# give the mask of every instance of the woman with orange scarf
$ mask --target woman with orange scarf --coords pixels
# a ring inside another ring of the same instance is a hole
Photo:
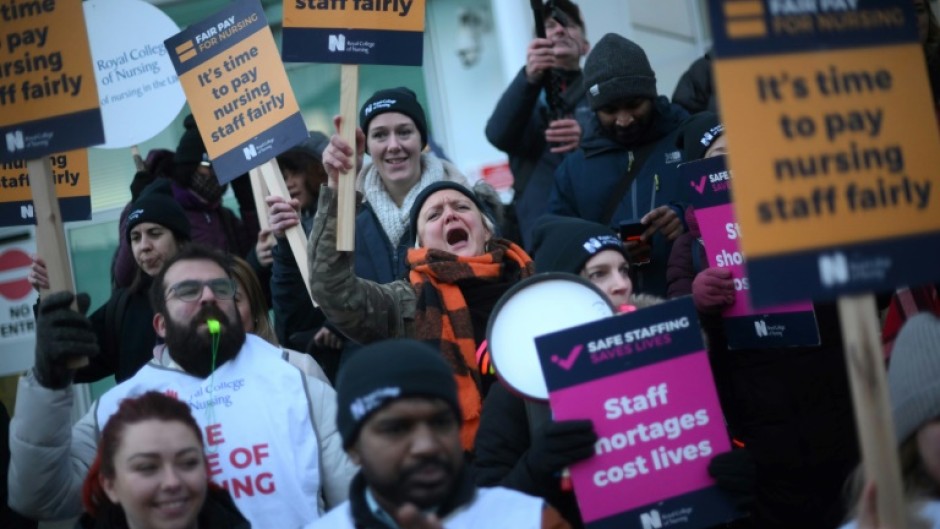
[[[335,134],[324,153],[324,165],[329,176],[328,185],[322,189],[309,243],[312,293],[328,319],[349,338],[364,343],[395,337],[409,337],[433,343],[452,367],[457,381],[463,421],[461,437],[465,451],[471,451],[479,422],[482,399],[494,377],[486,367],[481,374],[478,354],[484,341],[489,314],[499,298],[519,280],[534,273],[530,257],[514,243],[494,236],[494,224],[483,204],[473,191],[456,182],[442,181],[431,184],[417,197],[411,211],[412,232],[417,234],[416,247],[408,252],[409,277],[387,284],[379,284],[356,277],[353,270],[353,254],[336,251],[336,231],[338,172],[353,169],[354,150]]]

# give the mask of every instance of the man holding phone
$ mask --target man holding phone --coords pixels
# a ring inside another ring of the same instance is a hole
[[[666,97],[657,95],[655,75],[642,48],[624,37],[612,33],[604,36],[592,50],[585,63],[584,75],[588,101],[595,115],[578,150],[568,155],[557,170],[549,210],[556,214],[579,217],[620,229],[634,264],[638,265],[636,282],[638,291],[662,297],[666,296],[666,265],[672,242],[684,232],[682,199],[684,191],[679,181],[678,164],[684,160],[675,143],[689,114]]]

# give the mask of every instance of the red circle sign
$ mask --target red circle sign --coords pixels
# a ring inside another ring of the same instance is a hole
[[[12,249],[0,254],[0,296],[12,301],[16,301],[24,298],[28,296],[32,288],[27,279],[32,260],[28,254],[18,249]]]

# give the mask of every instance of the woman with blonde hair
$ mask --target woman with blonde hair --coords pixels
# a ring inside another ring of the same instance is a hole
[[[269,310],[259,281],[250,265],[243,259],[237,256],[230,255],[232,263],[231,270],[236,283],[235,301],[238,312],[246,333],[251,333],[256,335],[275,346],[280,346],[277,339],[269,317]],[[281,346],[283,358],[308,375],[316,377],[331,386],[331,384],[322,368],[312,356]]]

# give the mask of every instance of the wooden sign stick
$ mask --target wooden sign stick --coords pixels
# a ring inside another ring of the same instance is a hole
[[[350,171],[339,175],[337,231],[337,251],[350,252],[354,250],[355,242],[355,187],[356,169],[354,161],[354,168]],[[340,114],[342,121],[340,136],[353,148],[354,158],[356,150],[357,108],[359,69],[358,65],[352,65],[342,64],[341,69],[340,102]]]
[[[75,290],[59,205],[56,195],[51,163],[47,156],[39,159],[29,160],[27,164],[36,220],[36,234],[38,254],[46,261],[50,289],[41,291],[42,296],[51,292],[64,291],[76,292]],[[73,358],[67,365],[74,370],[88,364],[88,357]]]
[[[264,183],[260,168],[256,167],[249,171],[250,182],[253,195],[254,203],[256,210],[260,227],[263,230],[270,230],[270,226],[267,214],[267,205],[265,199],[270,193]]]
[[[307,253],[307,239],[299,224],[284,231],[290,247],[303,279],[305,287],[314,307],[318,307],[318,304],[314,298],[310,289],[310,277]],[[289,201],[289,194],[278,166],[275,160],[269,160],[259,167],[264,183],[271,195],[282,197]]]
[[[887,385],[874,296],[870,294],[840,297],[838,303],[846,360],[853,400],[853,404],[866,480],[875,480],[877,489],[877,510],[881,526],[899,529],[906,527],[905,506],[902,490],[899,461]]]

